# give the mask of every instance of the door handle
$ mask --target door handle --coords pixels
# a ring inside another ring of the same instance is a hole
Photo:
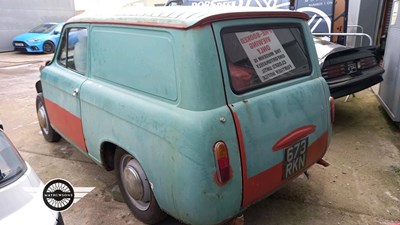
[[[79,94],[79,89],[77,88],[73,91],[72,95],[75,97]]]

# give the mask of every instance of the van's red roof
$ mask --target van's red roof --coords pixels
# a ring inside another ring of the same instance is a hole
[[[201,7],[179,6],[168,6],[164,7],[124,7],[116,9],[109,9],[102,11],[88,11],[72,18],[67,22],[83,22],[104,23],[127,24],[147,26],[168,27],[183,29],[186,29],[197,26],[202,26],[212,22],[233,19],[258,18],[268,17],[287,18],[298,18],[308,20],[308,15],[303,13],[286,10],[271,10],[263,8],[249,7]]]

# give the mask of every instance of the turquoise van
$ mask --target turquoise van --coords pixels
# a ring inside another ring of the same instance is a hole
[[[56,142],[62,137],[107,170],[115,170],[123,197],[135,216],[144,223],[153,224],[160,222],[168,214],[188,224],[220,224],[232,218],[254,203],[273,193],[316,163],[325,164],[323,157],[329,145],[333,112],[333,104],[327,84],[321,76],[313,41],[308,25],[306,14],[288,11],[267,11],[255,8],[237,8],[167,7],[145,8],[126,7],[105,12],[88,12],[70,19],[63,28],[60,43],[51,62],[42,68],[40,80],[36,85],[37,92],[36,107],[40,126],[45,139],[50,142]]]

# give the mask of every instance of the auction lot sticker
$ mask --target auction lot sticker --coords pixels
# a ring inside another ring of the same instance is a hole
[[[274,30],[258,30],[251,32],[240,32],[236,33],[236,35],[252,64],[258,76],[262,82],[266,82],[290,71],[296,69],[293,63],[273,31]]]

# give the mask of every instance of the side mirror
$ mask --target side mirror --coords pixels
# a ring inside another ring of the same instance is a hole
[[[60,34],[60,31],[54,31],[53,34],[56,35]]]
[[[47,61],[46,61],[45,65],[41,65],[39,69],[40,73],[43,69],[43,68],[49,65],[50,65],[51,61],[49,60]]]

